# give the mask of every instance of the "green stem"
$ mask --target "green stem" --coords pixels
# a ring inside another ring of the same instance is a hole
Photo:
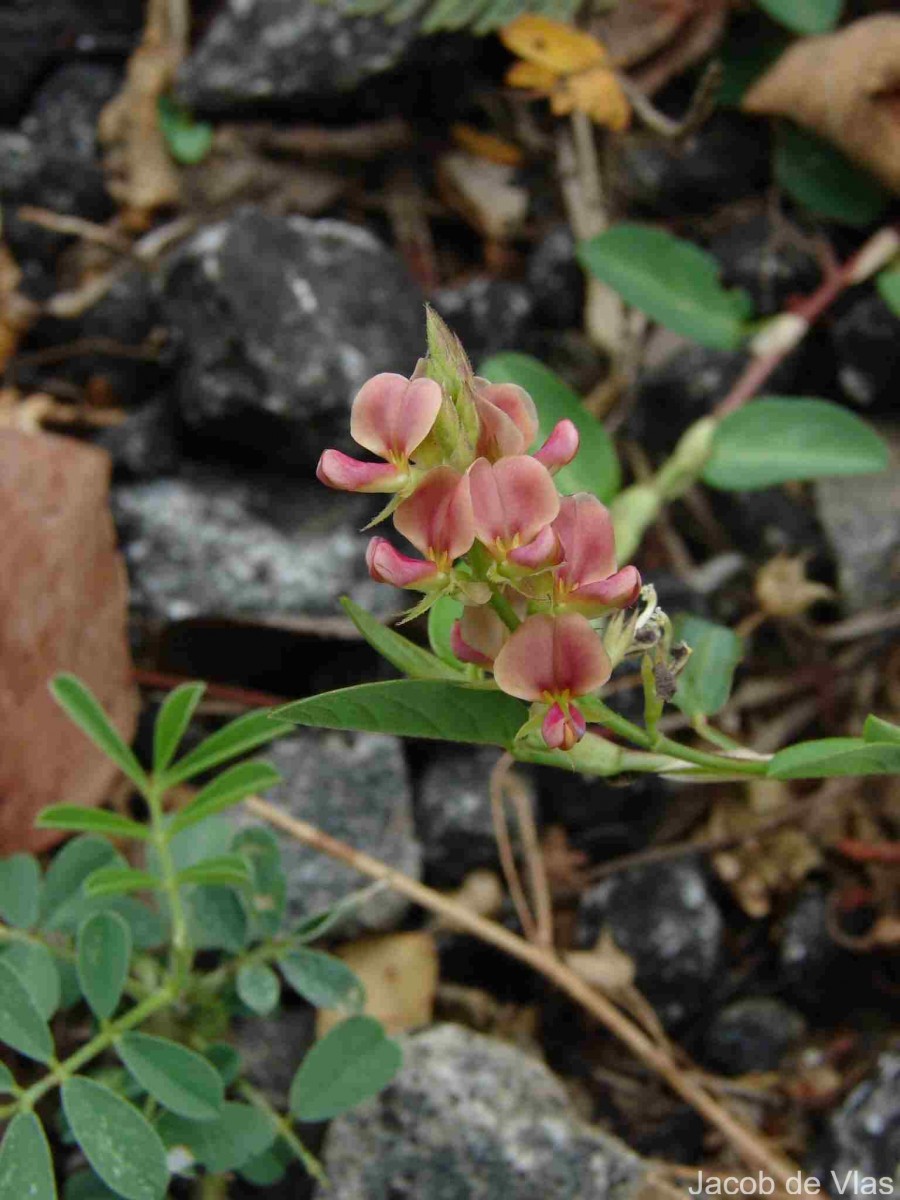
[[[245,965],[265,964],[278,958],[291,949],[294,943],[290,937],[267,941],[230,959],[216,969],[197,978],[195,984],[195,991],[201,993],[218,991]]]
[[[288,1118],[277,1111],[270,1102],[264,1093],[246,1082],[241,1082],[238,1090],[251,1104],[266,1115],[277,1129],[279,1136],[283,1139],[303,1165],[309,1174],[323,1184],[327,1185],[328,1181],[321,1163],[307,1148],[296,1134]]]
[[[727,752],[740,752],[746,749],[736,741],[721,731],[710,725],[706,717],[702,715],[697,715],[692,722],[695,731],[708,742]]]
[[[182,990],[188,976],[193,959],[193,952],[177,877],[177,873],[171,852],[159,784],[154,780],[145,794],[151,818],[152,841],[158,858],[164,891],[169,902],[172,924],[172,942],[169,965],[169,971],[178,991]]]
[[[494,593],[491,598],[490,603],[508,629],[513,632],[518,628],[520,621],[508,600],[498,593]]]

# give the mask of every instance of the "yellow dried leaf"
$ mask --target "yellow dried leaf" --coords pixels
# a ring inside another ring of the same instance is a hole
[[[596,68],[577,75],[568,76],[559,80],[550,95],[551,109],[556,115],[564,115],[574,111],[584,112],[597,124],[618,133],[628,127],[630,116],[630,106],[614,74],[604,68]]]
[[[539,92],[546,95],[551,93],[558,80],[558,75],[548,68],[524,61],[520,61],[513,64],[506,74],[505,81],[508,86]]]
[[[349,943],[339,948],[336,953],[357,975],[365,986],[367,998],[365,1012],[381,1021],[390,1034],[396,1034],[431,1023],[439,972],[437,951],[433,936],[426,932],[410,932],[373,937]],[[329,1010],[320,1010],[317,1020],[317,1036],[321,1036],[347,1015]]]
[[[806,575],[806,563],[804,557],[791,557],[783,553],[775,556],[759,569],[754,584],[756,598],[763,612],[770,616],[789,617],[800,615],[818,601],[832,598],[835,593],[830,587],[820,582],[809,580]]]
[[[609,61],[606,50],[596,38],[567,24],[543,16],[526,14],[519,17],[500,31],[500,37],[506,48],[523,60],[545,68],[558,75],[578,72]]]
[[[523,153],[518,146],[494,134],[480,130],[467,124],[459,123],[452,126],[451,135],[458,146],[469,153],[492,162],[507,166],[519,166],[523,160]]]

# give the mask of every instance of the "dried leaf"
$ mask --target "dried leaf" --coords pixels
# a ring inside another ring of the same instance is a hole
[[[770,616],[781,617],[799,616],[818,601],[834,597],[834,590],[822,583],[808,579],[806,575],[806,560],[802,557],[793,557],[781,552],[761,567],[757,574],[754,584],[755,595],[762,611]]]
[[[633,959],[618,947],[609,931],[604,930],[593,949],[586,951],[570,951],[565,954],[565,960],[568,966],[590,985],[607,994],[619,994],[633,986],[636,974],[636,967]]]
[[[889,188],[900,191],[900,15],[882,14],[859,20],[832,34],[802,39],[789,48],[745,96],[741,107],[750,113],[788,117],[831,141],[850,158],[869,170]]]
[[[515,167],[521,165],[524,159],[522,151],[518,146],[492,133],[480,130],[473,126],[458,122],[451,127],[451,134],[456,145],[470,154],[498,164]]]
[[[335,951],[337,957],[347,964],[365,986],[367,999],[365,1013],[380,1020],[390,1034],[394,1034],[427,1025],[432,1021],[438,978],[438,961],[436,945],[430,933],[418,931],[370,938],[346,944]],[[320,1010],[317,1022],[317,1034],[319,1038],[345,1018],[346,1014],[329,1010]]]
[[[444,201],[456,210],[476,229],[485,236],[500,241],[514,235],[524,223],[529,203],[529,195],[525,188],[514,182],[515,168],[495,162],[491,162],[462,151],[445,154],[438,163],[438,180]]]
[[[608,62],[607,50],[596,38],[565,23],[538,15],[524,14],[500,30],[501,39],[506,48],[523,60],[541,66],[558,75],[569,74]]]

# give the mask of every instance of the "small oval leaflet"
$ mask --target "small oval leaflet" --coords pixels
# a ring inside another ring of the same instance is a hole
[[[0,959],[0,1040],[27,1057],[46,1064],[53,1056],[54,1048],[49,1026],[36,1007],[27,989],[11,965]]]
[[[167,1191],[169,1176],[164,1145],[155,1130],[133,1106],[97,1081],[77,1076],[66,1081],[61,1088],[63,1109],[75,1138],[93,1169],[103,1182],[126,1200],[162,1200]]]
[[[277,1007],[280,996],[280,983],[275,972],[263,964],[245,964],[239,970],[236,981],[236,988],[238,996],[245,1005],[260,1016],[269,1015]]]
[[[295,991],[314,1006],[322,1008],[344,1008],[358,1011],[365,1004],[365,989],[355,973],[339,959],[320,951],[301,947],[279,958],[279,966],[286,980]]]
[[[89,916],[80,927],[77,936],[77,973],[82,992],[95,1015],[102,1020],[112,1016],[120,1000],[128,973],[132,947],[131,931],[123,918],[113,911],[102,911]]]
[[[387,1037],[380,1023],[371,1017],[357,1016],[349,1018],[333,1028],[312,1047],[295,1075],[290,1092],[290,1110],[298,1120],[310,1122],[330,1119],[377,1093],[391,1081],[402,1065],[402,1052],[397,1042]]]
[[[17,1114],[9,1124],[0,1147],[0,1197],[10,1200],[56,1200],[57,1194],[50,1150],[40,1121],[32,1112]]]
[[[116,1049],[122,1061],[136,1081],[159,1103],[176,1114],[195,1121],[215,1120],[221,1113],[224,1097],[222,1078],[216,1068],[205,1058],[173,1041],[141,1033],[127,1033],[116,1042]]]

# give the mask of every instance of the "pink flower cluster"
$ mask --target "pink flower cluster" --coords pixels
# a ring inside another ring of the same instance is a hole
[[[588,492],[561,497],[552,476],[575,457],[580,442],[572,421],[561,420],[534,454],[526,453],[538,434],[537,411],[527,391],[513,384],[492,384],[473,375],[462,355],[463,367],[448,386],[430,377],[427,359],[411,379],[385,372],[369,380],[353,400],[351,437],[380,461],[361,461],[335,450],[324,451],[316,473],[321,482],[334,489],[394,494],[385,514],[422,557],[401,553],[384,537],[373,537],[366,552],[369,572],[375,580],[425,593],[413,613],[424,611],[440,596],[452,595],[464,602],[463,614],[451,632],[453,651],[460,660],[491,671],[500,690],[534,704],[545,743],[551,748],[571,749],[585,733],[585,718],[575,701],[607,683],[612,668],[601,638],[591,621],[634,603],[641,589],[640,575],[633,566],[617,569],[611,517],[602,503]],[[451,418],[459,435],[439,437],[438,424]]]

